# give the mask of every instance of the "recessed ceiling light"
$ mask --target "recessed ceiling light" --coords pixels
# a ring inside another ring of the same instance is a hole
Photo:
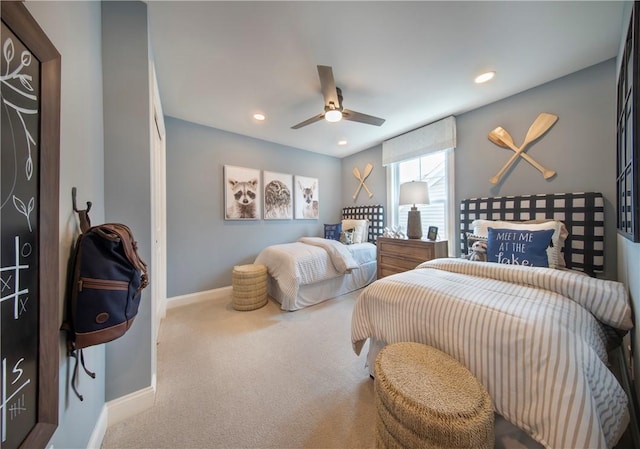
[[[339,142],[338,140],[338,145],[341,145],[342,146],[347,144],[347,140],[340,140]]]
[[[494,78],[496,72],[494,71],[490,71],[481,74],[476,77],[474,81],[478,84],[484,83]]]
[[[259,121],[264,121],[266,117],[264,116],[266,115],[259,113],[257,113],[253,115],[253,118]]]

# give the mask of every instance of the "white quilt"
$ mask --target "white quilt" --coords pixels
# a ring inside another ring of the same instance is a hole
[[[345,245],[337,241],[320,238],[304,237],[297,242],[270,246],[259,253],[254,263],[267,266],[269,274],[278,285],[282,293],[282,308],[287,311],[296,309],[295,302],[300,285],[307,285],[340,276],[357,268],[362,264],[376,259],[375,245],[368,243]]]
[[[629,421],[626,394],[607,366],[606,338],[600,321],[625,331],[633,327],[627,289],[620,283],[592,278],[569,271],[475,262],[459,259],[437,259],[420,265],[417,269],[378,280],[365,289],[356,303],[352,319],[352,343],[358,355],[367,337],[390,343],[402,341],[415,341],[431,345],[451,355],[463,364],[484,384],[493,400],[496,411],[548,448],[612,448]]]

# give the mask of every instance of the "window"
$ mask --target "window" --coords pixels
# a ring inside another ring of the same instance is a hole
[[[398,196],[400,183],[414,181],[427,181],[429,188],[430,204],[417,206],[421,214],[423,237],[427,236],[429,226],[438,226],[438,240],[451,240],[454,235],[455,217],[453,207],[453,148],[429,153],[426,155],[388,165],[388,197],[389,223],[395,226],[401,226],[406,233],[408,212],[412,206],[399,206]],[[449,247],[451,253],[453,253],[455,246],[451,241]]]
[[[438,226],[438,240],[449,240],[449,254],[455,256],[455,239],[454,174],[454,149],[456,145],[456,121],[454,115],[382,142],[382,162],[387,168],[387,207],[390,226],[401,226],[406,231],[408,212],[411,206],[399,207],[399,187],[402,182],[425,181],[429,184],[430,204],[420,207],[423,236],[428,236],[428,226]]]

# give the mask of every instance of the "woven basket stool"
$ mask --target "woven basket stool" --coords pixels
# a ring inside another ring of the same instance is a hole
[[[266,266],[257,264],[244,265],[234,266],[232,274],[232,305],[234,309],[242,311],[254,310],[264,306],[267,302],[267,286],[268,282]]]
[[[374,369],[375,378],[376,424],[376,448],[388,448],[491,449],[495,446],[493,404],[486,390],[467,368],[445,353],[426,345],[408,342],[391,344],[382,349],[376,359]]]

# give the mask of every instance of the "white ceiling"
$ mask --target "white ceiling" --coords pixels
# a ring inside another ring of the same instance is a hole
[[[376,145],[389,138],[449,115],[458,115],[616,56],[621,36],[623,6],[622,2],[516,2],[398,2],[366,1],[344,2],[222,2],[148,1],[148,7],[153,50],[164,113],[169,116],[305,150],[342,157]],[[332,65],[337,87],[342,88],[344,108],[387,119],[381,127],[346,121],[328,123],[323,120],[295,131],[289,127],[322,112],[324,106],[316,65]],[[496,79],[484,85],[473,84],[473,77],[486,70],[496,70]],[[258,111],[268,117],[261,123],[251,117]],[[343,147],[336,143],[342,138],[349,142]]]

